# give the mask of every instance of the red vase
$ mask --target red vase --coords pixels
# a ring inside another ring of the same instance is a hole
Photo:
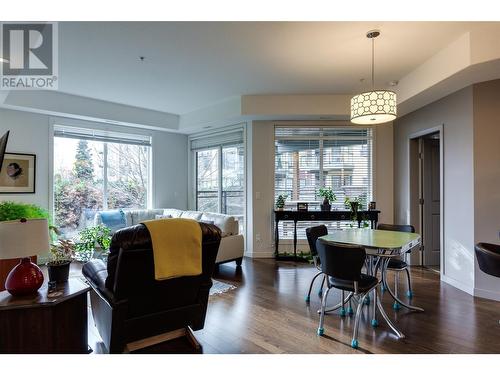
[[[31,262],[30,258],[23,258],[18,265],[13,268],[8,275],[5,283],[5,287],[9,293],[15,296],[34,294],[40,288],[43,283],[44,278],[41,269],[35,264]]]

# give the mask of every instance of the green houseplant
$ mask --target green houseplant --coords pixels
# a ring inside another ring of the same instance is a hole
[[[72,240],[59,239],[57,243],[51,245],[50,252],[51,259],[47,264],[48,272],[50,281],[61,282],[65,282],[68,280],[70,265],[75,255],[75,245]]]
[[[285,194],[279,194],[277,198],[276,203],[275,205],[277,210],[283,210],[283,209],[285,205],[285,201],[287,197],[287,195]]]
[[[358,220],[363,220],[362,224],[363,228],[368,226],[368,222],[366,221],[364,217],[359,218],[359,211],[363,209],[363,205],[365,200],[367,200],[360,197],[353,197],[351,198],[346,196],[344,203],[345,207],[351,211],[351,219],[353,223],[358,222]],[[351,222],[351,227],[353,227],[353,225]]]
[[[40,207],[36,205],[10,201],[4,201],[0,203],[0,221],[5,221],[16,220],[24,218],[29,219],[33,219],[48,218],[49,216],[47,211]]]
[[[95,253],[96,253],[102,256],[107,256],[111,242],[111,230],[107,227],[103,225],[98,225],[96,226],[88,227],[80,232],[75,242],[75,249],[76,259],[80,261],[89,261]]]
[[[320,187],[317,195],[323,198],[323,202],[320,206],[321,210],[324,211],[330,211],[331,209],[331,203],[335,202],[336,200],[336,196],[331,188],[327,187]]]

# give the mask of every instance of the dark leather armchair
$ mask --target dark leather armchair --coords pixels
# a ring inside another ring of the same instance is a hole
[[[92,287],[91,298],[92,311],[95,323],[107,349],[112,353],[121,353],[128,343],[189,326],[195,331],[203,328],[207,307],[209,291],[212,285],[212,275],[221,237],[220,230],[212,224],[199,223],[202,230],[202,274],[198,276],[182,277],[159,281],[155,280],[151,239],[147,228],[141,224],[117,231],[112,238],[107,266],[100,260],[92,260],[83,266],[83,273]]]

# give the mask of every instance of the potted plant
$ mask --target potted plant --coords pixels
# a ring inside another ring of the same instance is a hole
[[[107,256],[111,242],[111,230],[107,227],[103,225],[98,225],[96,226],[88,227],[80,232],[76,241],[75,242],[75,252],[77,260],[86,262],[92,258],[94,254],[98,254],[100,256]]]
[[[367,220],[366,222],[365,217],[361,217],[361,219],[359,219],[359,215],[358,211],[363,209],[363,202],[362,198],[358,197],[354,197],[352,198],[346,197],[344,203],[345,207],[351,211],[351,219],[353,222],[357,222],[357,221],[362,219],[363,221],[363,227],[367,227],[368,225]],[[351,223],[351,227],[353,226]]]
[[[30,204],[21,203],[10,201],[4,201],[0,203],[0,221],[6,221],[22,219],[31,219],[48,218],[48,214],[47,211],[38,206]]]
[[[336,196],[331,188],[327,187],[321,187],[318,192],[318,196],[323,197],[323,203],[320,205],[321,211],[330,211],[331,209],[331,203],[335,202],[336,200]]]
[[[56,244],[52,244],[50,249],[51,259],[47,264],[48,272],[50,281],[54,281],[57,283],[62,283],[67,281],[69,276],[70,265],[75,255],[75,245],[72,240],[59,239]]]
[[[275,205],[277,210],[281,211],[283,210],[285,205],[285,201],[287,197],[287,195],[285,194],[279,194],[277,198],[276,203]]]

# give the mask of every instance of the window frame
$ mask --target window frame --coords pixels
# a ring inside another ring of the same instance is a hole
[[[296,128],[300,129],[309,128],[317,129],[332,128],[347,128],[352,127],[352,124],[346,122],[340,121],[334,124],[330,122],[322,122],[318,123],[313,121],[300,121],[294,123],[284,121],[280,122],[274,122],[273,135],[273,147],[275,147],[276,141],[282,139],[304,141],[319,140],[319,177],[318,181],[324,181],[324,177],[323,164],[329,162],[324,153],[323,145],[323,141],[328,140],[336,140],[343,139],[348,140],[349,138],[358,140],[363,138],[371,140],[371,144],[369,148],[370,155],[368,167],[370,171],[370,194],[372,201],[377,194],[376,183],[376,170],[377,166],[376,161],[377,156],[376,151],[377,140],[376,127],[368,125],[360,126],[356,125],[356,129],[366,129],[370,131],[368,135],[364,137],[357,136],[353,137],[343,137],[323,135],[312,135],[308,136],[300,135],[294,135],[276,136],[276,128]],[[273,150],[274,159],[273,172],[273,200],[276,196],[276,154]],[[280,244],[284,245],[288,245],[292,243],[293,239],[280,236]],[[299,243],[305,243],[306,239],[300,237],[297,239]]]
[[[146,209],[151,209],[153,204],[155,191],[153,178],[154,160],[154,150],[155,144],[153,135],[151,131],[145,131],[128,127],[125,128],[119,125],[111,125],[95,122],[57,117],[49,117],[49,150],[48,171],[49,175],[48,182],[49,183],[48,190],[49,194],[48,205],[51,216],[55,218],[54,193],[54,153],[55,127],[59,126],[101,131],[107,131],[115,133],[119,133],[135,135],[147,136],[151,138],[151,145],[149,146],[148,165],[148,183]],[[103,190],[107,182],[108,176],[105,172],[107,168],[103,168]],[[107,199],[107,193],[105,190],[103,201],[103,210],[105,210],[108,204]],[[103,149],[106,150],[104,146],[108,143],[103,141]]]

